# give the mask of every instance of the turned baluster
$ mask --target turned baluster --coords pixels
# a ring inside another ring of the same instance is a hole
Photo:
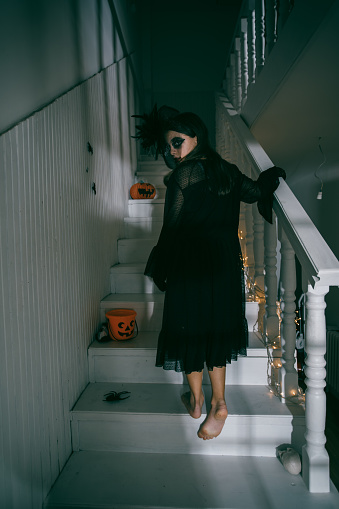
[[[226,84],[225,91],[227,98],[231,100],[232,98],[232,70],[230,64],[229,64],[226,69]]]
[[[269,340],[273,340],[279,336],[279,318],[277,314],[277,241],[276,218],[273,212],[273,225],[265,221],[264,226],[264,243],[265,249],[264,253],[265,271],[265,284],[266,306],[266,310],[264,322],[264,330]]]
[[[245,204],[245,217],[246,239],[246,247],[245,251],[246,253],[246,257],[244,261],[247,268],[248,275],[254,282],[254,274],[255,270],[253,242],[254,241],[253,230],[253,219],[252,210],[255,205],[249,204]],[[242,170],[247,176],[251,178],[251,166],[248,162],[244,166]]]
[[[236,80],[235,61],[235,55],[233,52],[230,56],[231,79],[231,91],[230,96],[229,98],[233,106],[236,108]]]
[[[240,205],[239,226],[239,237],[242,255],[243,256],[243,260],[246,260],[246,233],[245,212],[246,214],[245,205],[247,204],[241,203]]]
[[[255,22],[256,38],[255,42],[256,48],[256,76],[258,76],[264,66],[265,62],[265,4],[264,0],[255,0]]]
[[[302,454],[302,474],[304,481],[310,492],[315,493],[324,493],[330,491],[329,465],[329,457],[325,448],[326,438],[324,433],[326,416],[326,396],[324,391],[326,374],[325,363],[326,344],[325,295],[330,291],[328,287],[314,288],[308,284],[306,307],[306,336],[305,349],[307,354],[306,361],[306,420],[306,443],[303,447]]]
[[[255,17],[254,0],[249,2],[248,25],[248,76],[249,80],[248,89],[255,83],[256,73],[256,47],[255,42],[256,38],[255,33]]]
[[[235,97],[235,103],[234,105],[237,111],[240,111],[242,100],[242,86],[241,63],[241,47],[240,38],[236,36],[234,44],[235,66],[235,80],[236,84]]]
[[[278,0],[266,0],[265,18],[266,32],[266,51],[265,58],[267,58],[274,46],[277,40],[277,18]]]
[[[281,264],[280,285],[281,307],[282,314],[281,331],[281,358],[282,366],[280,370],[280,385],[282,402],[286,404],[286,398],[292,397],[298,394],[298,377],[295,365],[296,332],[295,313],[296,307],[295,300],[296,280],[295,253],[284,231],[280,231],[281,249]]]
[[[264,223],[263,219],[258,210],[256,205],[252,206],[253,224],[253,240],[254,262],[255,266],[254,279],[255,285],[259,287],[263,292],[264,288]]]
[[[225,120],[225,129],[224,133],[225,137],[224,152],[224,156],[223,156],[228,162],[230,159],[230,131],[228,123],[227,124]]]
[[[249,78],[248,73],[248,53],[247,30],[248,32],[247,20],[246,18],[242,18],[241,21],[241,66],[242,88],[242,101],[241,105],[244,106],[247,98],[247,91]]]
[[[229,128],[230,146],[230,157],[229,161],[233,164],[235,164],[236,158],[236,153],[235,140],[235,136],[230,126]]]

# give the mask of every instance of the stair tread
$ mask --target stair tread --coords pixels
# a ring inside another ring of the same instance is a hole
[[[147,216],[143,217],[125,217],[124,220],[126,222],[134,222],[147,221],[154,222],[152,221],[159,222],[163,222],[163,218],[160,216],[154,216],[152,217]]]
[[[164,176],[170,173],[171,170],[165,165],[153,165],[148,163],[143,166],[139,167],[137,171],[137,176],[150,175],[157,175]]]
[[[130,341],[115,341],[101,342],[95,341],[90,345],[89,350],[92,351],[99,350],[103,353],[111,355],[118,353],[127,353],[128,351],[141,350],[156,350],[159,332],[153,331],[140,331],[137,337]],[[247,357],[260,356],[266,356],[266,347],[260,340],[256,332],[249,332],[249,345],[247,349]]]
[[[121,263],[115,265],[111,267],[110,272],[113,273],[125,273],[123,274],[132,273],[143,273],[145,269],[145,263]]]
[[[170,416],[182,416],[191,419],[181,401],[180,395],[188,390],[188,386],[179,384],[139,383],[127,383],[97,382],[88,385],[77,402],[73,410],[73,418],[78,417],[82,414],[94,413],[107,414],[113,416],[122,414]],[[303,417],[304,411],[300,405],[283,405],[277,397],[272,394],[266,386],[246,386],[234,385],[226,387],[226,397],[229,413],[228,422],[232,422],[232,417],[243,416],[249,416],[253,419],[261,416],[285,419]],[[103,400],[104,395],[112,391],[129,391],[132,396],[122,401],[110,403]],[[210,401],[210,386],[204,386],[206,400]],[[204,403],[203,414],[206,414],[206,408]]]
[[[331,485],[331,493],[321,495],[309,493],[301,476],[291,476],[276,458],[193,455],[187,454],[128,453],[101,451],[80,451],[72,455],[47,498],[44,507],[48,509],[80,507],[89,509],[106,508],[114,508],[157,509],[161,508],[230,509],[261,509],[269,507],[273,509],[297,509],[302,506],[311,509],[333,509],[339,506],[339,494]]]
[[[156,204],[161,205],[165,203],[165,198],[155,198],[151,199],[130,199],[129,198],[128,203],[132,205],[145,204]]]
[[[164,300],[164,294],[148,294],[144,293],[140,294],[128,293],[121,293],[119,294],[110,294],[105,297],[101,302],[101,307],[105,307],[111,303],[154,303],[163,304]]]
[[[146,244],[152,241],[154,241],[153,242],[158,240],[158,236],[151,236],[151,235],[147,237],[135,238],[129,238],[123,237],[125,238],[118,239],[118,243],[122,245],[130,244],[134,245],[135,244]],[[128,262],[131,263],[135,263],[133,262]],[[134,262],[137,263],[139,262]]]

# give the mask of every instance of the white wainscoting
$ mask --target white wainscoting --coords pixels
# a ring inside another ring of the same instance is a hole
[[[0,231],[1,235],[0,268],[1,281],[0,330],[1,435],[0,446],[0,506],[7,509],[38,509],[72,451],[70,427],[70,410],[88,382],[87,347],[91,342],[100,321],[99,302],[110,290],[110,266],[117,262],[117,239],[123,235],[123,218],[126,213],[128,193],[136,166],[136,154],[134,120],[130,116],[138,110],[134,100],[134,85],[127,61],[123,59],[72,90],[0,137]],[[93,155],[87,150],[88,141],[93,149]],[[95,182],[96,194],[91,190]]]

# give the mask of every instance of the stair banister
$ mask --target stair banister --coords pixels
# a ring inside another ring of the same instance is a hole
[[[225,70],[224,90],[239,112],[245,105],[247,100],[248,92],[253,86],[257,78],[264,67],[269,55],[281,34],[283,26],[293,7],[293,2],[289,0],[244,0],[240,12],[230,52],[227,56]]]
[[[280,279],[284,287],[285,323],[282,328],[282,367],[280,379],[282,396],[286,396],[295,390],[296,376],[291,356],[295,348],[295,329],[292,324],[295,281],[294,252],[302,266],[303,286],[307,298],[306,307],[307,311],[305,347],[307,355],[306,366],[306,426],[305,443],[302,453],[302,472],[303,478],[310,492],[319,493],[329,492],[330,487],[328,454],[325,448],[325,438],[326,396],[324,391],[326,374],[325,365],[326,341],[325,298],[330,286],[339,286],[339,265],[338,261],[285,181],[281,180],[280,185],[276,192],[273,207],[277,217],[282,245],[282,273]],[[256,174],[274,165],[266,153],[253,136],[226,96],[222,94],[217,94],[217,113],[228,126],[232,138],[236,138]],[[266,292],[275,290],[274,284],[265,285]],[[266,302],[271,303],[274,297],[266,294]],[[269,314],[265,316],[268,324]],[[268,256],[273,257],[271,252]]]

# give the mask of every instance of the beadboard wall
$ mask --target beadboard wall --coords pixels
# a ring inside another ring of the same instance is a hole
[[[0,507],[8,509],[38,509],[72,451],[70,427],[70,410],[88,382],[87,347],[91,342],[99,324],[99,302],[109,291],[109,267],[117,261],[116,241],[122,233],[122,221],[126,211],[128,193],[136,166],[136,155],[134,121],[131,117],[138,107],[134,100],[134,82],[125,58],[104,70],[4,134],[0,139],[0,217],[1,249],[0,270],[1,277],[0,334],[1,429],[0,450]]]

